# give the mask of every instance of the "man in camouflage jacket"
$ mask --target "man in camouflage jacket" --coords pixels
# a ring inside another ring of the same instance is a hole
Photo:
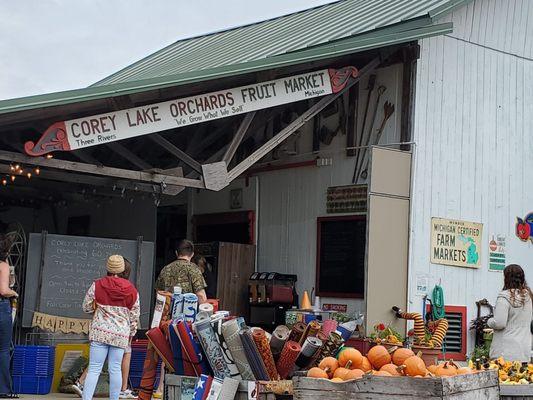
[[[156,289],[173,293],[174,286],[180,286],[182,289],[182,293],[195,293],[198,297],[199,304],[205,303],[207,300],[205,289],[207,286],[200,269],[190,261],[194,255],[194,246],[192,242],[188,240],[184,240],[180,242],[176,251],[177,260],[164,267],[161,272],[156,282]]]

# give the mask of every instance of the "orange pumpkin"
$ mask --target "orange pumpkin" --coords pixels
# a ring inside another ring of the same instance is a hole
[[[435,371],[435,375],[440,376],[453,376],[457,375],[457,369],[452,363],[448,362],[445,362],[439,365],[438,365]]]
[[[405,348],[399,348],[393,353],[392,357],[392,361],[396,366],[400,366],[403,365],[405,360],[410,357],[414,356],[415,354],[412,350]]]
[[[427,367],[428,371],[433,374],[435,374],[437,367],[437,365],[429,365],[431,366]]]
[[[420,357],[415,355],[408,358],[404,361],[403,367],[403,371],[405,375],[413,377],[418,375],[425,376],[427,370],[424,361]]]
[[[368,372],[372,370],[372,366],[370,362],[367,357],[363,356],[363,359],[361,365],[359,369],[360,369],[365,372]]]
[[[384,346],[378,345],[371,348],[368,353],[367,357],[370,362],[376,369],[380,369],[383,365],[391,363],[391,356],[388,350]]]
[[[345,377],[348,372],[350,372],[350,370],[346,368],[342,367],[340,367],[336,369],[333,375],[334,378],[339,378],[343,380],[345,380]]]
[[[355,368],[359,368],[363,362],[362,355],[356,348],[347,347],[342,350],[338,356],[338,362],[341,367],[350,368],[354,369]]]
[[[473,374],[473,370],[471,368],[467,367],[459,367],[457,370],[457,375]]]
[[[333,382],[338,383],[345,382],[340,378],[332,378],[330,381]]]
[[[323,378],[328,379],[328,374],[323,370],[317,367],[312,367],[307,373],[307,377],[314,378]]]
[[[358,369],[352,369],[354,370],[349,370],[344,376],[344,380],[348,381],[346,380],[358,379],[362,378],[365,373],[362,370]]]
[[[389,373],[393,376],[401,376],[401,374],[398,370],[398,366],[395,366],[397,365],[390,363],[392,364],[386,364],[380,368],[380,371],[385,371]]]
[[[335,371],[339,366],[339,364],[336,358],[332,357],[326,357],[319,363],[318,367],[326,372],[330,378],[332,377]]]
[[[374,371],[372,374],[372,375],[377,376],[381,376],[392,377],[392,376],[389,372],[385,371],[381,371],[381,370],[379,371]]]

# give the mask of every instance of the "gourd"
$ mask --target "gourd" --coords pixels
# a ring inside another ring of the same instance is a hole
[[[335,371],[339,366],[338,360],[336,358],[332,357],[326,357],[319,363],[318,367],[326,372],[330,378],[332,377]]]
[[[338,362],[341,367],[349,368],[358,368],[361,366],[363,359],[362,355],[356,348],[347,347],[342,350],[338,356]]]
[[[392,377],[392,376],[389,372],[385,371],[381,371],[381,370],[379,371],[374,371],[372,374],[372,375],[377,376],[381,376]]]
[[[457,370],[457,375],[473,374],[473,372],[471,368],[467,367],[459,367]]]
[[[317,367],[312,367],[307,373],[307,377],[314,378],[323,378],[328,379],[328,374],[323,370]]]
[[[329,381],[333,382],[338,383],[344,382],[343,379],[335,377],[336,378],[333,378]]]
[[[389,373],[393,376],[401,376],[401,374],[398,370],[398,366],[395,366],[397,365],[390,363],[392,364],[386,364],[380,368],[380,371],[385,371]]]
[[[384,346],[378,345],[371,348],[366,356],[374,368],[379,369],[384,365],[391,363],[391,356],[388,350]]]
[[[349,370],[344,376],[344,380],[348,381],[346,380],[358,379],[362,378],[365,373],[365,372],[359,369],[352,369],[354,370]]]
[[[350,372],[350,370],[346,368],[342,367],[340,367],[336,369],[333,375],[334,378],[339,378],[343,380],[345,380],[345,378],[346,374]]]
[[[419,356],[415,355],[408,358],[404,361],[403,367],[403,371],[405,375],[413,377],[418,375],[425,376],[427,370],[424,361]]]
[[[367,357],[363,356],[362,362],[360,368],[362,371],[367,372],[371,371],[373,369],[371,364]]]
[[[399,348],[393,353],[392,357],[392,361],[396,366],[400,366],[403,365],[405,360],[410,357],[414,356],[415,354],[412,350],[405,348]]]
[[[452,363],[448,362],[445,362],[439,365],[438,365],[435,371],[435,375],[440,376],[453,376],[457,375],[457,369]]]

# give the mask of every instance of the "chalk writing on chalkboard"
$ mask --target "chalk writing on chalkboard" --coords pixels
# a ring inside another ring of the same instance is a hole
[[[49,234],[45,234],[45,248],[41,249],[43,241],[41,234],[30,234],[27,267],[27,278],[24,304],[23,325],[28,326],[31,322],[31,312],[34,310],[54,315],[75,318],[88,318],[87,314],[83,313],[82,304],[85,295],[88,289],[95,280],[106,275],[106,259],[113,254],[121,254],[131,262],[132,268],[130,280],[135,283],[139,250],[141,257],[140,282],[148,282],[144,285],[137,285],[141,298],[141,313],[149,313],[149,308],[151,297],[151,285],[153,266],[153,242],[140,242],[133,240],[122,240],[87,237],[80,237]],[[141,316],[142,325],[147,326],[149,315]],[[41,261],[44,263],[40,272]],[[39,284],[39,275],[41,279]]]
[[[318,239],[317,270],[317,294],[322,296],[339,297],[364,297],[364,273],[366,238],[366,218],[362,216],[351,216],[349,217],[333,217],[319,218],[317,230]]]

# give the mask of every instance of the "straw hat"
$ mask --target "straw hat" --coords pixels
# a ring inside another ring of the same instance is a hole
[[[125,269],[125,267],[124,258],[120,255],[110,255],[107,261],[107,271],[112,274],[118,274],[122,273]]]

